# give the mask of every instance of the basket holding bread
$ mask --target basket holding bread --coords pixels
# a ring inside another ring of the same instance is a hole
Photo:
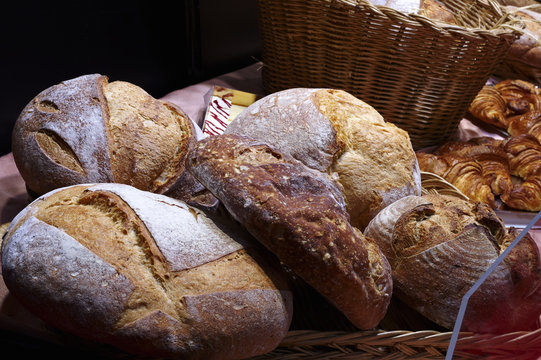
[[[58,330],[97,344],[106,344],[130,355],[157,358],[234,359],[255,357],[273,352],[291,329],[302,329],[303,308],[326,303],[318,308],[321,319],[334,311],[345,319],[348,329],[367,330],[381,328],[395,298],[439,329],[452,330],[462,297],[509,246],[520,231],[507,227],[488,204],[464,197],[423,190],[418,157],[406,131],[385,120],[372,106],[342,90],[322,88],[294,88],[267,95],[246,108],[220,135],[203,136],[193,121],[177,106],[154,98],[133,84],[109,81],[105,75],[93,74],[65,81],[38,94],[21,113],[13,132],[13,156],[33,201],[11,221],[2,238],[2,277],[11,294],[37,317]],[[472,297],[462,330],[494,334],[538,329],[541,310],[541,268],[539,248],[527,233]],[[299,284],[317,295],[308,297],[295,290]]]

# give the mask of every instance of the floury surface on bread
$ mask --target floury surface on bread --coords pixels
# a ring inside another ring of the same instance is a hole
[[[14,125],[12,150],[15,162],[20,173],[31,192],[40,195],[61,187],[84,183],[121,183],[130,185],[142,190],[166,194],[194,205],[210,208],[217,206],[217,201],[185,171],[184,158],[197,139],[196,127],[185,113],[173,104],[154,98],[136,85],[122,81],[109,82],[106,76],[98,74],[89,74],[65,81],[44,90],[28,103]]]
[[[294,88],[268,95],[251,105],[235,118],[227,128],[224,134],[234,134],[246,136],[266,143],[276,148],[283,153],[287,153],[307,166],[336,179],[340,186],[351,218],[351,223],[362,231],[373,217],[387,205],[405,196],[421,194],[420,171],[415,154],[407,132],[388,122],[370,105],[341,90]]]
[[[13,296],[45,322],[64,331],[95,341],[113,345],[127,352],[143,356],[200,359],[237,359],[258,355],[273,350],[288,331],[292,315],[292,297],[286,277],[277,261],[240,227],[212,220],[197,209],[165,196],[139,190],[124,184],[89,184],[63,188],[43,195],[28,206],[11,222],[2,245],[2,272],[5,284]]]
[[[456,321],[461,303],[465,295],[495,262],[520,232],[512,228],[506,228],[504,223],[488,205],[448,195],[428,194],[421,196],[411,196],[403,198],[388,206],[373,219],[365,230],[365,235],[375,240],[391,264],[395,296],[427,318],[446,329],[452,329]],[[538,329],[541,312],[541,266],[538,246],[532,238],[527,234],[493,270],[469,299],[468,306],[463,318],[461,331],[496,334],[517,331],[532,331]]]
[[[329,176],[306,166],[301,162],[261,141],[238,135],[224,134],[209,137],[199,141],[188,157],[187,166],[197,179],[215,195],[236,220],[242,224],[251,234],[277,256],[279,260],[325,297],[357,327],[363,329],[374,328],[385,314],[391,298],[392,284],[389,264],[376,245],[350,224],[344,201],[338,186]]]

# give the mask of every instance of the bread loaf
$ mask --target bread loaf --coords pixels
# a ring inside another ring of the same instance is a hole
[[[210,190],[239,222],[258,240],[277,256],[282,262],[326,298],[350,320],[352,324],[362,329],[373,328],[385,314],[392,292],[392,283],[389,265],[375,244],[350,224],[343,197],[333,181],[326,175],[309,168],[286,153],[282,153],[265,143],[238,135],[214,135],[199,141],[190,155],[187,163],[194,176]]]
[[[367,227],[365,235],[374,239],[388,259],[392,269],[395,296],[427,318],[447,329],[453,329],[463,297],[491,266],[519,233],[506,228],[504,224],[487,205],[461,199],[457,197],[430,193],[420,197],[412,196],[401,199],[385,208]],[[498,264],[479,288],[469,299],[461,330],[482,333],[498,333],[537,329],[541,307],[539,302],[541,273],[538,247],[532,238],[526,235],[504,260]]]
[[[385,206],[407,195],[420,195],[421,189],[420,173],[417,161],[407,132],[390,123],[386,122],[374,108],[346,92],[340,90],[296,88],[282,91],[266,96],[248,107],[227,127],[224,133],[242,135],[262,141],[276,148],[281,152],[288,153],[309,167],[336,178],[341,186],[351,220],[351,224],[362,231],[369,221]]]
[[[99,74],[90,74],[68,80],[42,91],[23,109],[14,126],[12,150],[16,165],[32,194],[40,195],[60,187],[84,183],[121,183],[130,185],[142,190],[165,194],[192,204],[212,209],[217,205],[217,201],[185,171],[184,162],[185,156],[197,139],[196,127],[182,110],[172,104],[154,98],[136,85],[122,81],[109,82],[107,77]]]
[[[66,187],[46,194],[33,202],[12,221],[2,244],[2,276],[11,294],[44,321],[62,330],[94,341],[113,345],[129,353],[152,357],[206,359],[238,359],[262,354],[275,348],[287,332],[291,321],[292,299],[287,280],[277,261],[242,229],[210,219],[197,209],[165,196],[139,190],[125,184],[95,184]]]
[[[533,0],[528,4],[508,4],[502,7],[503,10],[516,16],[524,25],[520,37],[511,44],[500,65],[496,70],[496,74],[504,79],[520,79],[530,81],[541,85],[541,48],[540,44],[541,38],[541,20],[540,3]]]

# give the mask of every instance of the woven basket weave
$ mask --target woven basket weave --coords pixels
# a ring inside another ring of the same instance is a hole
[[[304,359],[411,359],[445,359],[447,350],[452,336],[452,332],[422,331],[398,331],[322,332],[307,330],[309,331],[290,331],[278,348],[271,352],[261,356],[253,358],[252,360],[264,360],[279,359],[283,360]],[[517,332],[495,336],[466,333],[460,333],[453,353],[453,360],[471,359],[512,360],[523,360],[538,359],[541,354],[541,329],[533,332]]]
[[[294,87],[325,87],[345,90],[373,106],[389,121],[408,131],[415,149],[437,144],[454,134],[470,103],[491,75],[523,25],[518,19],[503,12],[497,3],[471,0],[441,0],[454,14],[460,26],[444,25],[420,15],[408,15],[387,7],[375,7],[366,0],[259,0],[260,23],[262,40],[263,84],[267,93]]]

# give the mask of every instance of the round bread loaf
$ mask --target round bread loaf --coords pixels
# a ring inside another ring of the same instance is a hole
[[[393,277],[394,295],[406,304],[437,324],[451,330],[454,326],[462,300],[465,295],[493,264],[519,233],[516,229],[508,229],[488,205],[465,200],[454,196],[429,193],[420,197],[414,196],[405,197],[390,205],[374,218],[366,228],[365,235],[373,238],[380,247],[391,265]],[[526,234],[522,239],[495,268],[469,299],[468,306],[463,319],[461,330],[482,333],[497,333],[517,331],[530,331],[538,328],[541,311],[541,267],[538,247],[532,238]]]
[[[12,137],[12,150],[16,165],[30,192],[38,196],[60,187],[85,183],[121,183],[130,185],[142,190],[160,193],[185,201],[190,204],[213,208],[217,206],[217,201],[185,171],[184,161],[187,153],[197,140],[196,127],[184,112],[174,105],[154,98],[136,85],[122,81],[108,82],[108,77],[98,74],[91,74],[78,77],[53,86],[43,91],[30,101],[21,113],[14,126]]]
[[[358,328],[366,329],[375,327],[385,314],[391,298],[392,284],[389,264],[373,241],[364,237],[361,231],[351,225],[342,195],[336,185],[327,175],[307,167],[302,163],[262,142],[238,135],[213,135],[198,142],[188,157],[187,165],[195,176],[215,195],[236,220],[240,222],[251,234],[271,251],[289,268],[326,298]]]
[[[2,276],[10,293],[42,320],[62,330],[96,342],[110,344],[130,353],[144,356],[191,359],[237,359],[263,354],[275,348],[287,333],[292,317],[292,298],[287,276],[275,258],[263,248],[241,228],[212,220],[200,211],[180,201],[120,184],[90,184],[67,187],[45,194],[26,207],[10,224],[2,245]]]
[[[421,195],[420,173],[416,157],[407,132],[390,123],[385,122],[382,117],[374,108],[346,92],[339,90],[298,88],[281,91],[267,96],[251,105],[234,119],[224,133],[242,135],[268,143],[282,152],[288,153],[307,166],[336,178],[342,189],[348,211],[351,217],[351,224],[362,231],[371,219],[385,206],[407,195]]]

